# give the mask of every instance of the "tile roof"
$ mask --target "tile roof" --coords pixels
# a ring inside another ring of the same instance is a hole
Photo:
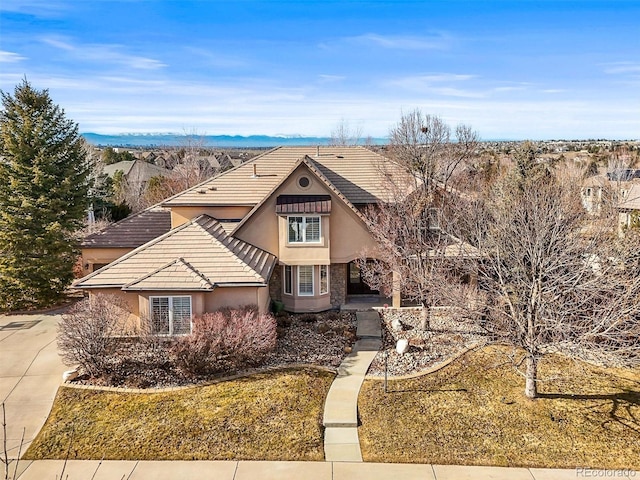
[[[276,148],[250,160],[243,164],[176,195],[162,203],[167,206],[194,205],[255,205],[262,201],[279,184],[289,175],[302,158],[306,157],[353,205],[374,203],[389,196],[385,185],[383,167],[393,169],[393,164],[386,158],[363,147],[282,147]]]
[[[100,231],[87,236],[81,243],[82,248],[136,248],[168,232],[171,228],[171,214],[169,209],[155,206],[148,209],[132,215],[120,221],[110,225]]]
[[[331,199],[330,195],[279,195],[276,200],[276,213],[283,214],[330,213],[331,211]]]
[[[262,286],[267,284],[276,262],[276,256],[227,234],[221,223],[207,215],[201,215],[142,246],[141,246],[110,264],[79,280],[73,285],[77,288],[95,288],[122,287],[126,290],[161,290],[165,289],[207,290],[217,286],[250,285]]]

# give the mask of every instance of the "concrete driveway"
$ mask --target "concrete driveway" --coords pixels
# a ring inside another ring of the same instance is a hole
[[[0,315],[0,402],[4,402],[6,411],[7,435],[7,445],[10,458],[17,458],[23,431],[24,435],[23,453],[33,440],[47,418],[58,388],[62,381],[62,374],[66,369],[58,354],[56,342],[56,331],[61,311],[56,312],[21,315]]]

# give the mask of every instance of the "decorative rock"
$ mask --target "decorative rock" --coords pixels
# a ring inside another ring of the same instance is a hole
[[[407,339],[399,339],[396,345],[396,349],[397,353],[401,355],[407,352],[409,348],[409,343]]]
[[[74,370],[70,370],[63,372],[62,376],[63,382],[73,381],[75,379],[79,376],[79,372],[75,369]]]
[[[393,330],[398,331],[402,331],[402,325],[401,321],[397,318],[394,318],[391,323]]]
[[[353,353],[352,352],[352,348],[351,346],[347,346],[344,348],[344,352],[347,354]]]

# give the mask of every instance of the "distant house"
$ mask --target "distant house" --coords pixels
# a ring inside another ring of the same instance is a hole
[[[619,225],[622,234],[623,228],[638,227],[640,222],[640,183],[632,183],[625,192],[623,199],[618,203],[617,208],[619,219]]]
[[[152,177],[161,176],[168,176],[171,172],[166,169],[149,163],[142,160],[136,160],[132,161],[123,161],[104,166],[103,173],[113,178],[117,171],[122,171],[124,179],[130,184],[137,184],[143,187]]]

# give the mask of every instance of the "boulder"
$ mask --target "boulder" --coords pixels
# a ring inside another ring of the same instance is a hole
[[[407,352],[409,348],[409,343],[407,339],[399,339],[396,345],[396,349],[397,353],[401,355]]]

